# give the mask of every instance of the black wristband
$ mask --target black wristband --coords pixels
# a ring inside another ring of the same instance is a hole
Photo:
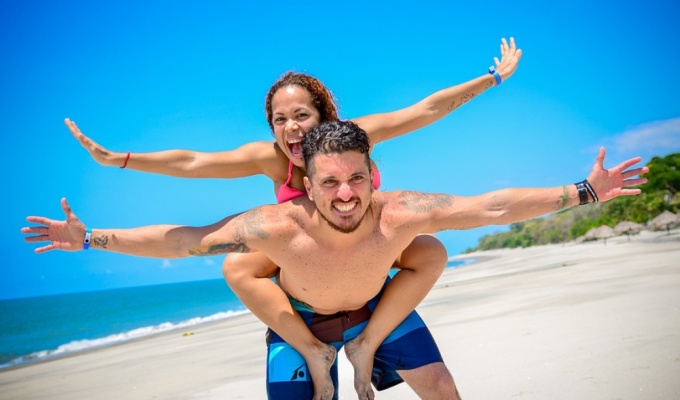
[[[593,199],[594,204],[595,203],[599,202],[598,196],[597,195],[591,185],[586,178],[583,182],[587,190],[590,194]]]
[[[581,182],[575,183],[578,193],[579,197],[580,205],[584,205],[589,203],[588,198],[588,190],[586,187],[585,181]]]

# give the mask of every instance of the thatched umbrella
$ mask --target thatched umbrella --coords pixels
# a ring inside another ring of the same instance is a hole
[[[614,234],[619,235],[625,234],[628,236],[628,240],[630,240],[630,235],[638,233],[644,228],[643,225],[639,224],[629,221],[622,221],[614,227]]]
[[[606,240],[607,238],[616,236],[612,228],[606,225],[603,225],[599,227],[591,228],[584,236],[584,240],[588,241],[593,240],[604,239],[604,243],[606,246]]]
[[[675,214],[667,210],[662,213],[650,221],[649,224],[654,230],[659,230],[666,229],[669,235],[670,233],[670,228],[680,224],[680,218]]]

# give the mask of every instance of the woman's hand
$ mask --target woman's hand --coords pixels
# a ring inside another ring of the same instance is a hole
[[[82,133],[74,122],[67,118],[66,117],[65,122],[71,133],[90,154],[93,159],[100,164],[106,166],[123,166],[121,161],[120,165],[116,165],[117,158],[115,157],[116,153],[111,152],[89,138]]]
[[[510,77],[515,71],[522,54],[522,50],[516,48],[515,42],[513,37],[511,37],[509,46],[505,38],[502,39],[502,44],[500,45],[501,55],[500,63],[497,57],[493,57],[496,65],[496,70],[504,81]]]

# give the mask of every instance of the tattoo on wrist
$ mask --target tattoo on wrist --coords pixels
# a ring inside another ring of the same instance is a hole
[[[400,203],[404,208],[417,213],[423,213],[428,212],[436,208],[445,208],[453,206],[453,198],[450,196],[442,194],[431,194],[412,191],[404,191],[399,196]]]
[[[95,246],[97,246],[105,249],[107,248],[106,246],[108,243],[108,236],[106,235],[102,235],[99,237],[95,237],[93,241]]]

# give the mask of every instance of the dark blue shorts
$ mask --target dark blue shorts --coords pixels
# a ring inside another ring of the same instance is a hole
[[[373,385],[380,391],[403,382],[396,370],[410,370],[437,362],[442,362],[442,357],[431,334],[418,314],[414,310],[385,340],[375,353],[372,378]],[[267,376],[267,389],[269,399],[287,399],[304,400],[313,398],[313,383],[307,371],[304,358],[273,331],[268,329],[267,334],[268,353]],[[339,351],[345,343],[356,337],[363,331],[385,288],[384,285],[382,291],[365,306],[358,310],[330,315],[317,314],[297,300],[290,299],[291,303],[318,339],[333,346]],[[338,376],[337,359],[330,371],[335,387],[334,399],[338,399]]]

